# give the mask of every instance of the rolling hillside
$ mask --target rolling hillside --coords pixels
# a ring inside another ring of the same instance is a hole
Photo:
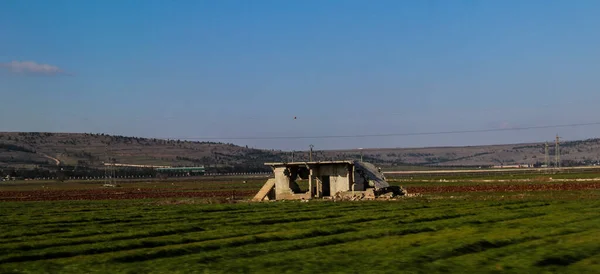
[[[456,166],[487,166],[528,165],[543,164],[545,160],[545,143],[527,143],[525,144],[514,144],[458,147],[403,148],[365,149],[363,153],[365,161],[381,163],[391,166],[414,165],[421,165],[447,167]],[[561,165],[592,164],[600,162],[600,139],[590,139],[586,140],[560,143]],[[554,160],[555,151],[554,144],[549,144],[549,160],[551,164]],[[336,151],[331,154],[357,154],[353,151]]]
[[[280,153],[272,151],[253,149],[237,146],[230,144],[206,142],[195,142],[176,140],[166,140],[96,134],[62,133],[0,133],[0,166],[7,166],[23,168],[46,167],[54,166],[58,164],[66,166],[80,166],[99,167],[112,158],[117,163],[143,165],[192,166],[204,165],[208,167],[241,165],[246,166],[261,166],[264,161],[281,161]]]
[[[110,158],[115,159],[115,163],[144,165],[191,166],[203,165],[208,168],[225,167],[242,167],[264,168],[263,163],[275,161],[308,161],[308,152],[295,152],[293,158],[290,152],[254,149],[231,144],[208,142],[195,142],[179,140],[169,140],[81,133],[0,133],[0,167],[25,168],[52,168],[58,165],[65,166],[100,167]],[[544,143],[539,143],[523,144],[455,147],[407,148],[388,148],[366,149],[362,151],[364,160],[387,167],[424,166],[464,166],[513,165],[518,164],[531,165],[544,162]],[[561,155],[565,165],[570,165],[576,162],[591,164],[600,161],[600,138],[561,143]],[[340,150],[328,151],[314,151],[314,159],[322,160],[360,159],[359,150]],[[552,143],[550,149],[550,160],[553,160],[554,148]]]

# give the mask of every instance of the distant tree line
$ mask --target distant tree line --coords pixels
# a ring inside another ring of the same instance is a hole
[[[36,151],[32,149],[27,148],[23,146],[17,145],[12,144],[0,143],[0,149],[4,149],[10,151],[17,151],[31,153],[36,153]]]
[[[91,177],[92,178],[103,178],[106,174],[106,170],[102,168],[97,168],[81,166],[59,166],[61,167],[47,168],[21,169],[13,168],[0,168],[0,176],[5,177],[7,176],[26,179],[47,178],[57,178],[61,181],[67,180],[72,177],[83,178]],[[269,172],[271,168],[261,165],[255,164],[253,165],[238,165],[206,168],[206,173],[242,173],[265,172]],[[154,168],[128,168],[117,168],[113,170],[116,177],[125,177],[129,176],[138,177],[158,177],[159,173]]]
[[[60,180],[65,180],[72,177],[104,177],[106,173],[105,169],[69,166],[61,166],[61,167],[54,169],[34,168],[36,169],[24,169],[6,168],[0,169],[0,176],[4,177],[8,176],[26,179],[45,178],[57,178]],[[114,170],[116,177],[134,176],[155,177],[157,173],[155,169],[149,168],[120,168]]]
[[[595,164],[598,164],[598,161],[590,160],[561,160],[560,162],[560,166],[563,167],[587,166]],[[537,168],[541,167],[546,164],[543,162],[538,161],[532,166],[536,168]],[[549,164],[550,167],[555,167],[555,163],[554,159],[550,159]]]

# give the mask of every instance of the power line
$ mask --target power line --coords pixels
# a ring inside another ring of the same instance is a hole
[[[593,122],[591,123],[580,123],[556,125],[535,126],[523,127],[503,128],[489,129],[467,130],[444,131],[432,132],[404,133],[369,134],[343,135],[331,135],[309,136],[284,136],[262,137],[195,137],[163,138],[157,138],[160,139],[169,139],[192,140],[264,140],[287,139],[319,139],[342,138],[354,138],[377,137],[396,137],[415,136],[438,135],[456,134],[477,133],[493,132],[526,130],[539,129],[547,129],[569,127],[578,127],[585,126],[600,125],[600,122]]]
[[[264,140],[287,139],[320,139],[343,138],[354,138],[377,137],[397,137],[416,136],[439,135],[457,134],[478,133],[527,130],[540,129],[548,129],[570,127],[576,127],[600,125],[600,122],[591,122],[589,123],[578,123],[554,125],[537,126],[521,127],[503,128],[487,129],[467,130],[442,131],[432,132],[395,133],[373,134],[338,135],[326,135],[304,136],[284,136],[262,137],[140,137],[138,138],[150,140],[154,139],[163,141],[192,140]],[[106,144],[86,145],[85,148],[95,148],[99,147],[106,148]],[[135,138],[137,137],[125,136],[121,136],[125,138]],[[61,147],[67,148],[71,145],[62,145]],[[111,135],[104,136],[108,139]],[[60,132],[54,132],[57,134],[63,134]]]

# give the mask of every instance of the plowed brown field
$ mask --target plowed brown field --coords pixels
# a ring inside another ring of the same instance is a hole
[[[223,198],[235,196],[236,197],[246,197],[254,195],[255,191],[248,190],[238,191],[174,191],[150,189],[89,189],[87,190],[46,190],[24,191],[0,191],[0,201],[34,201],[57,200],[100,200],[123,199],[138,199],[161,198]]]
[[[466,192],[516,192],[539,191],[544,191],[561,190],[565,191],[570,190],[589,190],[600,189],[600,182],[574,182],[570,183],[540,184],[506,184],[496,185],[490,184],[459,186],[431,186],[405,187],[409,193],[443,193]]]
[[[138,199],[169,198],[227,198],[231,197],[242,198],[248,198],[253,196],[258,190],[249,189],[237,190],[228,189],[222,190],[177,190],[142,188],[121,188],[119,189],[88,189],[56,190],[4,191],[0,191],[0,201],[35,201],[58,200],[103,200]],[[455,186],[442,185],[422,186],[407,186],[406,188],[409,193],[444,193],[489,192],[517,192],[540,191],[553,191],[560,190],[564,191],[575,190],[593,190],[600,189],[600,182],[571,182],[569,183],[555,183],[549,184],[545,183],[529,184],[490,184]]]

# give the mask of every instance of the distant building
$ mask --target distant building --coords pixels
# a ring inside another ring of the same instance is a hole
[[[280,163],[265,163],[265,165],[272,167],[275,178],[269,179],[256,195],[253,200],[257,201],[268,200],[306,200],[314,198],[318,198],[333,197],[337,195],[365,195],[374,197],[379,194],[393,192],[396,194],[401,194],[400,188],[390,187],[382,173],[373,164],[357,161],[325,161],[323,162],[302,162]],[[297,183],[298,179],[308,180],[308,191],[302,191]]]
[[[159,168],[156,168],[156,171],[160,174],[161,174],[168,176],[200,176],[205,174],[205,168],[203,167],[163,167]]]

